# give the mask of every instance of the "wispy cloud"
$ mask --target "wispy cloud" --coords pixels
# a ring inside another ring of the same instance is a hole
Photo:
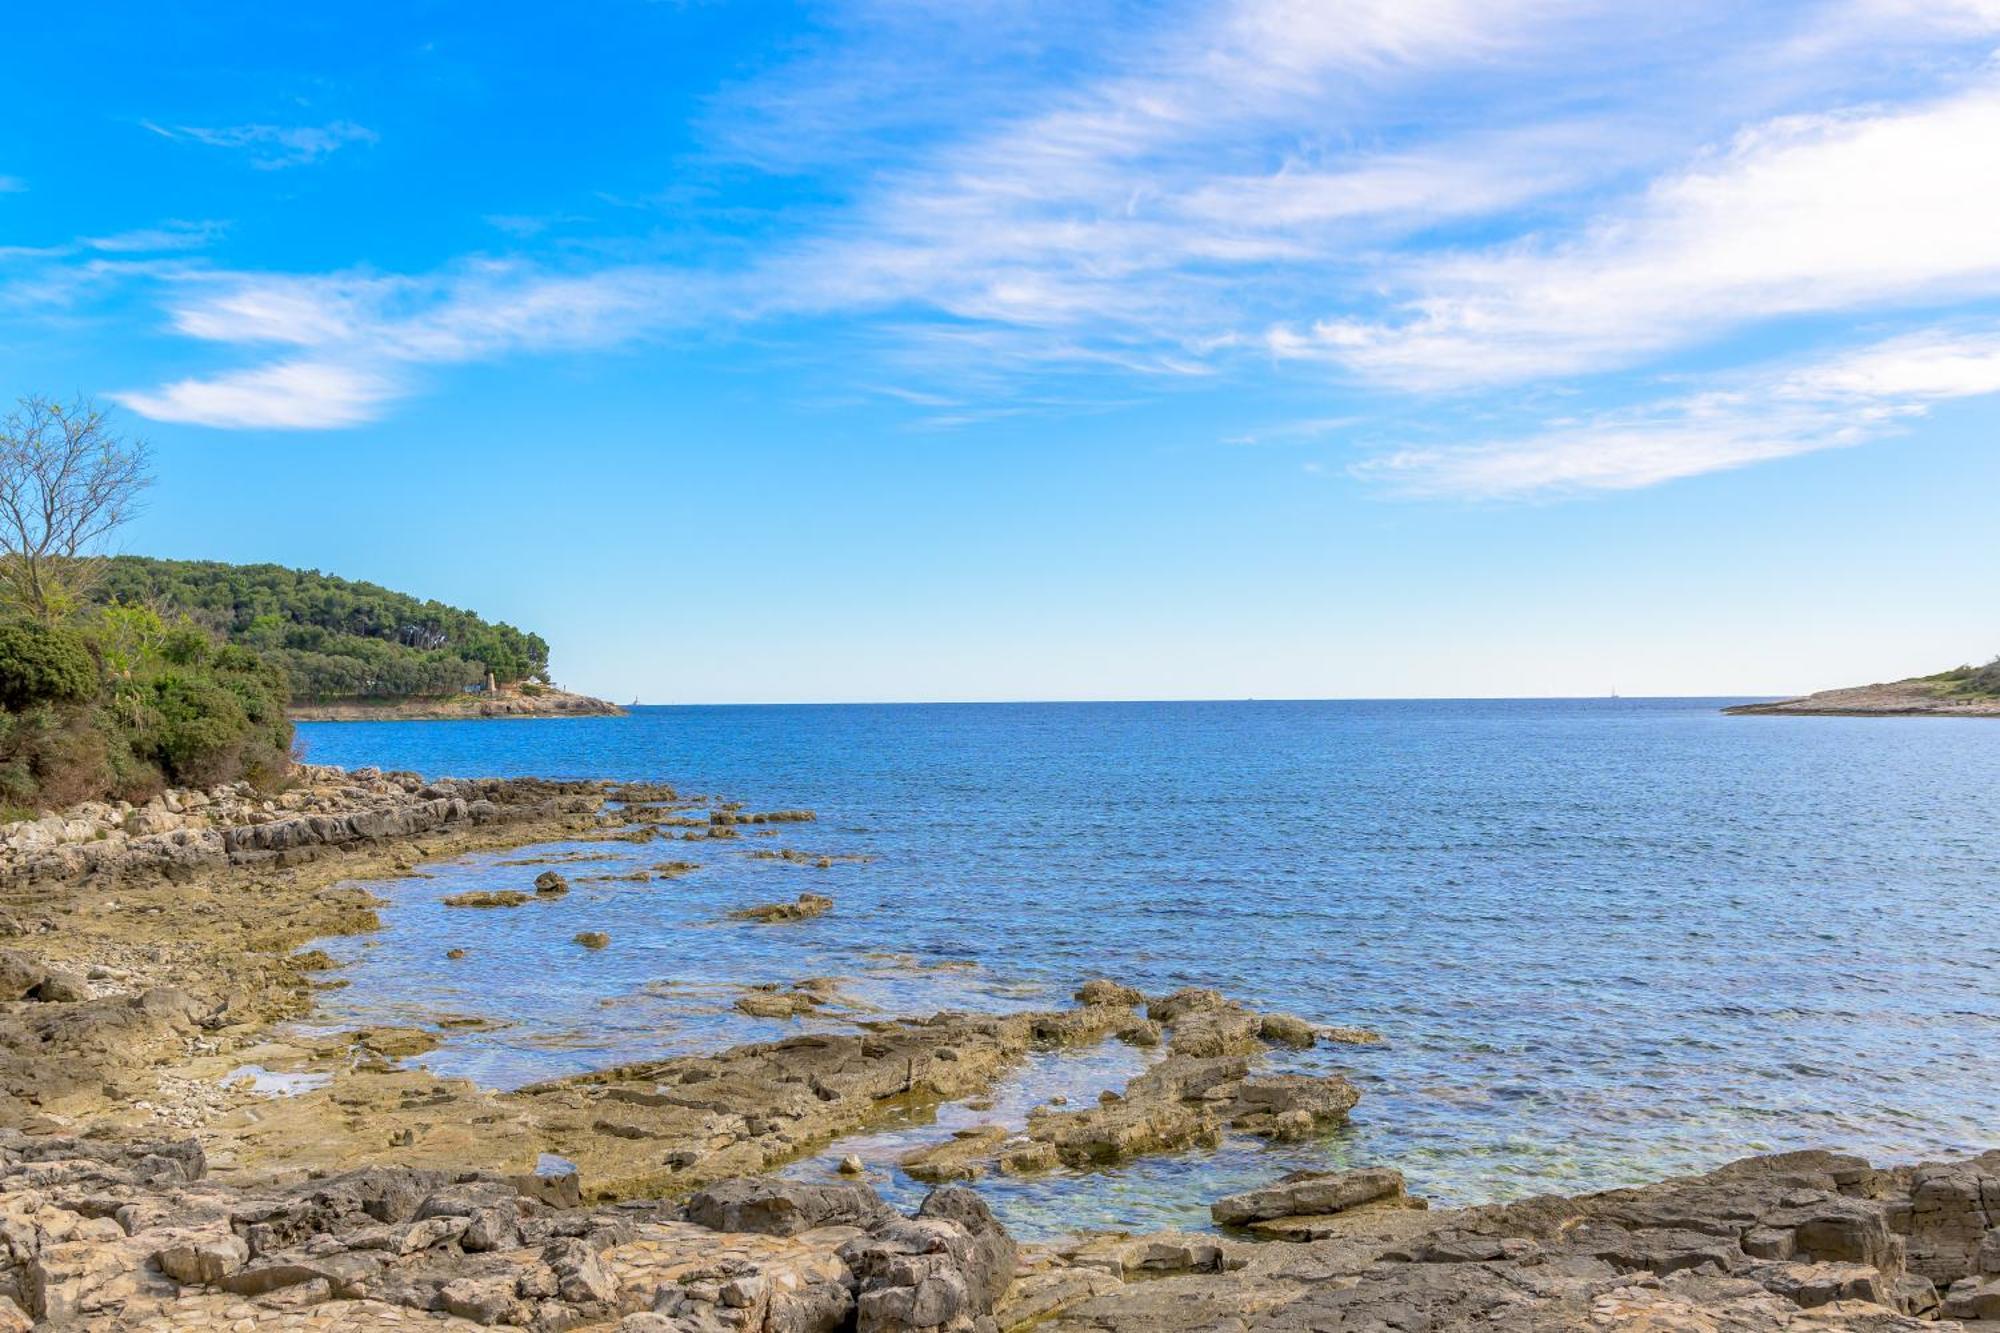
[[[391,378],[357,366],[309,360],[295,360],[203,379],[183,379],[150,391],[133,391],[113,395],[120,403],[154,420],[233,428],[324,429],[355,425],[374,419],[400,389]]]
[[[1619,366],[1755,322],[1808,313],[1961,302],[1972,296],[2000,294],[2000,230],[1989,221],[2000,212],[2000,88],[1984,86],[1925,105],[1781,119],[1743,132],[1725,149],[1656,182],[1637,199],[1602,213],[1574,238],[1520,242],[1485,251],[1416,261],[1408,278],[1420,292],[1397,320],[1328,319],[1307,328],[1276,326],[1268,343],[1282,357],[1318,357],[1402,386],[1432,388],[1567,375]]]
[[[1464,446],[1400,450],[1356,465],[1353,473],[1408,495],[1500,499],[1625,490],[1878,439],[1947,400],[2000,394],[2000,329],[1969,331],[1937,330],[1896,338],[1799,367],[1739,378],[1735,382],[1626,410],[1559,422],[1527,435]]]
[[[95,236],[80,237],[50,245],[0,245],[0,260],[56,260],[78,256],[125,255],[186,251],[203,247],[226,230],[224,224],[218,222],[168,220],[153,226]]]
[[[146,129],[164,138],[245,152],[254,168],[270,170],[316,163],[345,146],[376,143],[379,135],[365,127],[343,119],[316,126],[289,126],[259,123],[210,128],[163,124],[148,120],[140,122]]]
[[[226,351],[235,366],[123,396],[140,413],[217,426],[346,426],[378,418],[438,365],[618,345],[672,330],[749,329],[853,349],[925,425],[956,426],[1044,403],[1237,377],[1281,376],[1304,421],[1219,435],[1236,443],[1384,432],[1379,420],[1437,401],[1464,421],[1521,420],[1520,386],[1554,397],[1607,370],[1667,371],[1690,348],[1727,361],[1723,338],[1802,316],[1934,323],[2000,291],[2000,79],[1979,62],[2000,27],[1999,0],[1800,0],[1777,15],[1716,4],[1641,13],[1605,0],[1230,0],[1130,8],[1113,0],[977,0],[946,8],[906,0],[839,0],[823,46],[713,99],[714,158],[811,179],[776,218],[696,256],[560,210],[486,217],[523,259],[463,259],[426,274],[210,272],[188,265],[164,277],[171,329]],[[1879,437],[1946,399],[1984,392],[1981,334],[1892,342],[1803,369],[1710,373],[1699,388],[1634,409],[1586,411],[1465,446],[1403,448],[1362,464],[1359,474],[1406,493],[1498,497],[1618,490]],[[321,127],[152,128],[163,136],[244,151],[260,166],[300,165],[374,135],[337,121]]]
[[[603,271],[580,277],[553,275],[517,265],[484,262],[424,280],[362,273],[309,277],[183,272],[171,278],[182,294],[170,310],[174,329],[194,339],[246,347],[280,346],[303,353],[269,365],[116,394],[116,399],[144,416],[224,427],[336,427],[372,420],[409,387],[411,372],[419,366],[458,363],[523,351],[611,346],[657,324],[672,302],[675,275],[654,269]]]

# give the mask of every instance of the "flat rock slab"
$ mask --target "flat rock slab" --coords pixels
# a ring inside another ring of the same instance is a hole
[[[1318,1217],[1342,1212],[1367,1203],[1404,1196],[1404,1181],[1400,1172],[1389,1168],[1365,1168],[1357,1170],[1322,1173],[1292,1173],[1271,1186],[1225,1197],[1211,1205],[1211,1217],[1220,1226],[1240,1226],[1281,1218]]]

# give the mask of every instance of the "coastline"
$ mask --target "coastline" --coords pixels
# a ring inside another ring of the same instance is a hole
[[[1936,682],[1918,679],[1823,691],[1797,698],[1732,706],[1722,710],[1725,714],[1741,716],[1766,715],[1981,717],[2000,717],[2000,698],[1959,695]]]
[[[294,722],[414,721],[529,719],[594,716],[625,716],[626,710],[610,701],[550,688],[531,694],[508,689],[492,693],[386,703],[351,701],[298,705],[287,709],[287,717]]]
[[[1277,1183],[1253,1220],[1267,1234],[1100,1235],[1019,1248],[960,1180],[1099,1167],[1204,1147],[1223,1135],[1316,1137],[1344,1121],[1362,1093],[1339,1074],[1268,1073],[1291,1049],[1373,1036],[1319,1028],[1194,987],[1154,997],[1100,978],[1083,985],[1072,1008],[855,1022],[852,1035],[819,1033],[598,1071],[500,1094],[403,1063],[436,1039],[418,1027],[301,1035],[278,1025],[310,1015],[331,963],[309,941],[376,929],[379,900],[339,880],[417,873],[426,860],[564,838],[649,839],[678,824],[756,822],[725,803],[681,798],[666,787],[518,780],[427,783],[413,775],[300,767],[294,789],[267,800],[237,788],[177,793],[141,808],[96,807],[9,829],[0,882],[4,1097],[0,1097],[0,1207],[35,1239],[10,1270],[14,1303],[36,1319],[135,1329],[156,1318],[252,1320],[246,1327],[387,1327],[419,1313],[439,1324],[697,1330],[1196,1330],[1255,1315],[1261,1328],[1380,1327],[1379,1312],[1417,1301],[1448,1326],[1545,1327],[1625,1317],[1781,1329],[1806,1306],[1871,1329],[1902,1328],[1938,1311],[2000,1318],[2000,1283],[1978,1271],[1989,1231],[2000,1238],[2000,1153],[1967,1164],[1878,1172],[1853,1158],[1795,1153],[1643,1189],[1471,1209],[1425,1210],[1382,1171]],[[890,1212],[863,1180],[780,1180],[768,1174],[848,1135],[888,1123],[923,1123],[941,1103],[980,1098],[1031,1053],[1111,1041],[1157,1054],[1147,1071],[1091,1108],[1039,1107],[1025,1123],[938,1136],[900,1165],[941,1188],[915,1220]],[[290,1095],[266,1096],[257,1080],[290,1081]]]

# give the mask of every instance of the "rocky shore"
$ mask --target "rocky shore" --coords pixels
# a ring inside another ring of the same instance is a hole
[[[2000,717],[2000,698],[1962,693],[1934,680],[1917,679],[1824,691],[1794,699],[1734,706],[1723,710],[1732,715],[1932,716],[1939,717]]]
[[[653,786],[515,781],[427,782],[413,775],[302,767],[276,795],[234,787],[168,794],[143,806],[83,806],[0,834],[0,1329],[615,1327],[631,1333],[928,1333],[1639,1328],[1664,1330],[1897,1329],[1937,1320],[2000,1320],[2000,1158],[1882,1170],[1826,1152],[1760,1159],[1644,1189],[1475,1209],[1427,1209],[1392,1168],[1294,1174],[1214,1203],[1215,1233],[1083,1236],[1017,1246],[974,1192],[982,1179],[1082,1171],[1239,1140],[1312,1141],[1355,1113],[1361,1092],[1341,1073],[1292,1069],[1303,1049],[1378,1038],[1255,1009],[1198,986],[1153,996],[1103,977],[1082,983],[1070,1005],[1030,1012],[885,1018],[843,1008],[838,977],[745,988],[746,1013],[840,1013],[842,1027],[495,1092],[406,1063],[439,1039],[417,1027],[306,1034],[280,1024],[311,1013],[318,989],[341,984],[312,939],[374,929],[379,900],[341,881],[415,872],[435,857],[543,841],[707,837],[812,818],[805,810],[756,814]],[[820,1182],[768,1174],[884,1124],[924,1126],[943,1104],[976,1105],[1030,1058],[1108,1041],[1144,1056],[1140,1072],[1086,1106],[1051,1099],[1019,1120],[917,1135],[899,1169],[938,1188],[908,1217],[881,1201],[855,1158]],[[796,902],[741,909],[737,929],[809,930],[833,900],[809,893]],[[559,897],[568,881],[530,857],[497,895]]]
[[[293,721],[325,722],[412,720],[461,720],[624,715],[625,710],[610,701],[544,686],[532,693],[509,687],[489,692],[387,703],[356,701],[298,705],[286,710]]]
[[[1708,1174],[1635,1190],[1452,1211],[1380,1206],[1379,1180],[1343,1193],[1344,1176],[1310,1181],[1315,1208],[1337,1193],[1360,1201],[1318,1240],[1249,1242],[1218,1234],[1097,1235],[1045,1246],[1018,1246],[972,1190],[947,1185],[904,1217],[861,1182],[802,1183],[751,1177],[726,1179],[684,1198],[586,1205],[570,1172],[514,1176],[390,1167],[235,1184],[212,1180],[198,1141],[120,1142],[0,1134],[0,1328],[185,1329],[614,1328],[623,1333],[933,1333],[1154,1333],[1609,1329],[1717,1331],[1947,1328],[2000,1319],[2000,1156],[1879,1171],[1859,1159],[1817,1152],[1748,1159]]]

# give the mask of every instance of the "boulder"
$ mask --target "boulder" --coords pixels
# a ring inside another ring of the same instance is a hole
[[[498,908],[517,907],[530,901],[532,895],[514,890],[473,890],[447,896],[442,900],[444,906],[463,908]]]
[[[1136,989],[1104,978],[1095,978],[1085,982],[1076,993],[1075,998],[1078,1002],[1087,1005],[1113,1005],[1136,1006],[1146,1002],[1143,993]]]
[[[740,1177],[722,1181],[691,1196],[686,1205],[687,1219],[710,1230],[788,1236],[828,1225],[864,1226],[891,1214],[874,1190],[860,1182],[807,1183],[762,1177]]]
[[[1404,1181],[1400,1172],[1389,1168],[1366,1168],[1357,1170],[1324,1172],[1297,1172],[1288,1174],[1272,1185],[1219,1199],[1211,1205],[1211,1217],[1220,1226],[1236,1226],[1283,1217],[1331,1215],[1373,1201],[1404,1196]]]
[[[732,919],[763,923],[795,922],[812,918],[829,911],[834,905],[833,899],[826,895],[808,892],[800,894],[795,901],[756,905],[729,913]]]

